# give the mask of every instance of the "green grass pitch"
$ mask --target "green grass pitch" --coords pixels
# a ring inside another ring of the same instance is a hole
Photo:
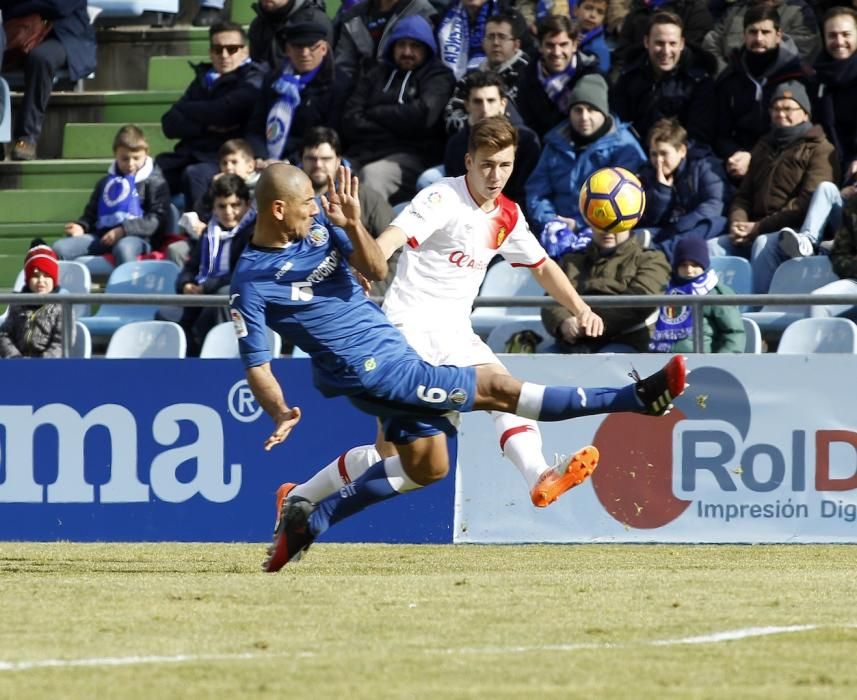
[[[265,550],[261,545],[4,543],[0,545],[0,698],[338,698],[778,698],[857,698],[857,583],[854,546],[670,546],[640,545],[416,546],[316,544],[303,561],[272,576],[258,571]]]

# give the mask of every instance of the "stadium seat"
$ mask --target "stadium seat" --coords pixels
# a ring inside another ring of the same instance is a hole
[[[144,260],[122,264],[115,268],[108,279],[104,293],[145,294],[174,294],[176,280],[179,270],[175,264],[169,261]],[[118,305],[102,304],[94,316],[82,317],[78,320],[86,325],[94,337],[109,337],[121,326],[136,321],[153,320],[159,307],[152,305]]]
[[[837,280],[838,276],[834,273],[828,256],[822,255],[789,259],[782,263],[775,272],[769,290],[769,294],[807,294],[828,283]],[[796,320],[809,316],[809,305],[786,306],[764,306],[758,311],[745,312],[744,316],[753,320],[759,325],[763,338],[778,338],[789,324]]]
[[[761,354],[763,350],[763,343],[760,329],[757,323],[753,319],[742,317],[745,334],[745,345],[744,352],[751,354]]]
[[[118,122],[98,123],[68,122],[64,125],[63,134],[62,155],[64,159],[106,159],[102,172],[103,177],[112,161],[112,145],[116,134],[123,124]],[[144,133],[149,144],[150,154],[153,156],[161,152],[173,150],[177,140],[167,138],[163,133],[161,123],[140,121],[135,122]]]
[[[186,90],[189,84],[195,79],[196,75],[193,65],[207,61],[208,56],[151,56],[148,65],[147,86],[149,90]]]
[[[92,352],[92,344],[91,335],[87,327],[79,321],[75,321],[75,330],[69,356],[71,358],[83,358],[87,359],[91,358]]]
[[[833,317],[807,318],[797,320],[788,325],[784,330],[777,349],[778,354],[838,353],[857,354],[857,324],[847,318]]]
[[[187,346],[185,333],[181,326],[169,321],[139,321],[128,323],[118,328],[109,341],[105,355],[109,359],[156,358],[165,358],[182,359],[186,357]]]
[[[480,297],[544,296],[544,291],[534,278],[528,267],[514,267],[504,259],[489,268],[479,293]],[[475,332],[486,339],[493,328],[501,323],[517,321],[540,320],[540,309],[536,307],[479,307],[474,309],[471,315],[471,321]]]
[[[200,358],[239,358],[239,348],[234,325],[230,320],[214,326],[206,335],[200,353]],[[276,358],[280,356],[282,348],[282,341],[280,336],[268,327],[267,331],[272,355]]]
[[[97,15],[101,21],[112,19],[139,17],[145,12],[165,12],[175,14],[179,13],[179,0],[95,0],[90,4],[102,11]]]
[[[0,76],[0,143],[7,143],[12,141],[11,125],[12,119],[10,89],[9,84]]]
[[[486,343],[493,352],[498,353],[506,352],[506,345],[512,336],[521,331],[529,330],[536,334],[540,339],[536,349],[537,353],[554,344],[555,340],[547,331],[539,318],[521,321],[503,322],[493,328],[488,336]]]
[[[752,284],[752,269],[748,260],[742,257],[724,255],[711,258],[711,269],[716,271],[720,280],[731,288],[737,294],[749,294],[753,293]],[[741,306],[740,311],[745,311],[748,307]]]

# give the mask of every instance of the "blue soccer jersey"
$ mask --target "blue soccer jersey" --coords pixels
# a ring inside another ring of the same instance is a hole
[[[322,211],[316,217],[307,237],[290,242],[285,248],[261,248],[250,243],[243,252],[232,278],[230,304],[242,358],[247,368],[271,361],[266,325],[309,354],[313,360],[314,383],[325,396],[368,394],[386,401],[432,410],[470,410],[475,389],[475,375],[472,369],[432,366],[421,359],[396,328],[391,325],[377,305],[368,299],[353,275],[347,260],[354,249],[345,231],[331,224]]]

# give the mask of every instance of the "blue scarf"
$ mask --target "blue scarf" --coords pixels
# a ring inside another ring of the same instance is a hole
[[[110,166],[109,175],[102,189],[97,208],[96,221],[96,230],[105,231],[120,225],[126,220],[143,217],[143,211],[136,185],[137,183],[146,180],[152,171],[153,163],[151,157],[147,157],[143,167],[134,174],[125,175],[117,171],[115,162]]]
[[[661,307],[649,347],[651,352],[670,352],[675,342],[688,337],[692,333],[693,323],[693,306],[677,306]],[[691,280],[671,281],[665,293],[672,295],[706,295],[718,284],[718,278],[715,270],[709,270]]]
[[[487,19],[497,11],[496,0],[489,0],[480,9],[475,21],[475,26],[471,32],[468,14],[460,1],[456,3],[443,18],[437,31],[437,37],[441,52],[440,60],[454,72],[456,80],[462,79],[469,71],[477,68],[485,56],[482,46]]]
[[[203,83],[206,89],[210,91],[216,82],[222,75],[214,70],[213,66],[203,75]],[[243,61],[240,67],[252,62],[252,59],[248,58]]]
[[[294,113],[301,101],[301,93],[305,87],[317,74],[321,67],[321,63],[316,69],[301,75],[296,75],[290,62],[286,61],[279,77],[272,83],[272,89],[280,96],[269,110],[266,126],[266,135],[268,155],[270,159],[281,159],[282,157],[291,126]]]
[[[548,74],[539,60],[537,67],[537,76],[546,94],[562,113],[567,114],[569,105],[567,103],[570,91],[566,92],[566,88],[574,76],[576,71],[577,56],[573,55],[569,64],[565,70],[556,74]]]
[[[212,218],[200,239],[200,260],[199,271],[195,278],[196,283],[201,285],[211,278],[221,277],[230,273],[230,256],[231,246],[236,235],[241,231],[243,226],[251,217],[255,217],[256,213],[252,206],[232,229],[227,230],[222,228],[216,218]]]
[[[600,25],[587,32],[581,37],[579,41],[579,45],[581,48],[585,46],[600,36],[604,34],[604,26]]]
[[[547,222],[539,236],[539,241],[551,258],[557,260],[568,252],[579,252],[585,250],[592,240],[592,230],[588,227],[572,232],[564,222],[555,219]]]

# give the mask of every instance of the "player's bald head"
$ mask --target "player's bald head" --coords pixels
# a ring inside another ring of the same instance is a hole
[[[270,211],[271,206],[276,200],[289,201],[297,199],[303,199],[308,186],[312,189],[312,184],[307,175],[300,169],[292,165],[283,163],[274,163],[265,168],[262,172],[256,185],[255,192],[258,212],[265,212]]]

